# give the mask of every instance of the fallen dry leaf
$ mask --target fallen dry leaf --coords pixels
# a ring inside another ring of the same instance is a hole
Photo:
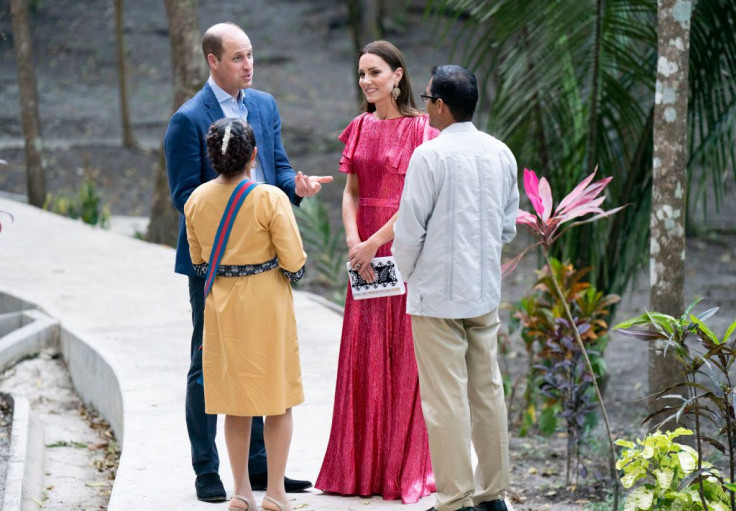
[[[84,484],[89,487],[96,487],[109,486],[109,482],[88,482]]]

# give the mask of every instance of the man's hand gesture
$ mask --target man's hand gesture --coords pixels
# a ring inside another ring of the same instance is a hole
[[[333,181],[333,176],[307,176],[300,171],[296,173],[295,182],[295,194],[304,198],[316,195],[321,189],[321,185],[324,183],[329,183]]]

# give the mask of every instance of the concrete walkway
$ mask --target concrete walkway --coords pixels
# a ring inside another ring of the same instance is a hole
[[[0,237],[0,292],[33,303],[62,324],[62,349],[78,393],[111,423],[123,450],[108,509],[115,511],[160,510],[226,510],[226,504],[207,504],[196,501],[184,416],[184,398],[191,324],[186,277],[173,273],[174,250],[85,225],[17,202],[0,198],[0,209],[14,214],[14,223],[3,216]],[[326,446],[330,427],[342,316],[323,304],[320,297],[297,291],[295,297],[306,403],[294,409],[295,431],[287,473],[293,477],[315,481]],[[407,507],[375,497],[370,499],[327,496],[316,490],[291,496],[294,509],[313,510],[401,509],[407,511],[425,510],[435,502],[432,496]],[[221,457],[221,474],[229,493],[233,490],[224,441],[221,431],[217,438]]]

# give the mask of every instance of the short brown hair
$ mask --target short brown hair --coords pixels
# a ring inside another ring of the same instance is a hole
[[[213,54],[220,61],[224,52],[221,25],[229,25],[237,29],[243,31],[240,27],[231,22],[224,22],[226,23],[216,24],[209,28],[205,33],[202,40],[202,50],[206,61],[208,55]]]

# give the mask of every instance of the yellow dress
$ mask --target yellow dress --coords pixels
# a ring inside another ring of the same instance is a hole
[[[304,401],[292,291],[288,278],[276,267],[262,273],[239,277],[217,276],[205,301],[203,351],[203,375],[206,413],[245,416],[280,415],[287,409]],[[261,183],[253,189],[243,203],[234,224],[220,265],[261,264],[278,256],[279,268],[295,273],[302,268],[307,259],[288,198],[279,188]],[[226,205],[236,184],[222,184],[211,181],[198,187],[191,195],[184,208],[191,257],[194,264],[208,263],[216,232]]]

